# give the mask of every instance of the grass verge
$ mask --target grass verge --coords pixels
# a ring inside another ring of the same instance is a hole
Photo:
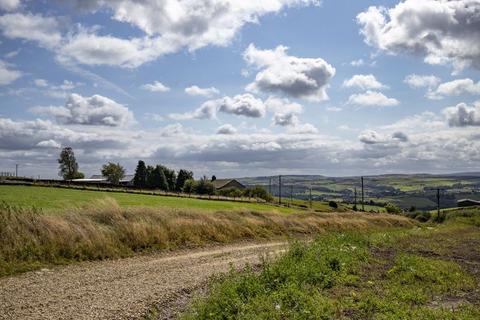
[[[272,212],[261,212],[245,210],[208,212],[189,209],[122,207],[113,199],[104,199],[83,207],[68,207],[62,214],[40,214],[34,209],[10,206],[4,203],[0,205],[0,275],[7,275],[50,265],[70,263],[76,261],[97,260],[130,256],[138,252],[200,246],[212,243],[226,243],[243,240],[283,238],[298,235],[310,235],[335,230],[365,230],[376,227],[397,226],[406,226],[414,224],[409,219],[397,216],[350,213],[335,214],[331,213],[308,213],[289,215],[284,215]]]
[[[479,271],[480,259],[480,229],[474,224],[480,211],[464,212],[442,225],[430,225],[423,228],[365,233],[339,232],[321,235],[311,244],[294,244],[286,255],[274,262],[266,260],[258,269],[249,268],[241,273],[233,270],[228,274],[213,279],[207,295],[196,299],[188,311],[181,315],[183,319],[463,319],[480,319]]]

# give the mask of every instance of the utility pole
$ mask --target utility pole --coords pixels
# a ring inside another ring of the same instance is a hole
[[[312,206],[312,188],[310,185],[310,189],[309,192],[310,190],[309,197],[309,205],[311,210]]]
[[[279,190],[279,204],[281,205],[282,196],[281,192],[283,191],[281,190],[282,188],[281,175],[279,175],[279,188],[278,186]]]
[[[440,217],[440,190],[441,189],[437,188],[437,219],[441,218]]]
[[[290,206],[293,206],[293,185],[291,185],[290,188]]]
[[[269,194],[272,194],[271,186],[271,182],[272,178],[270,176],[269,179],[269,185],[268,190]]]
[[[18,170],[19,164],[15,164],[15,176],[18,177]]]
[[[357,207],[357,189],[355,186],[354,191],[354,206],[356,212],[358,208]]]
[[[362,175],[361,179],[361,183],[362,193],[361,198],[362,196],[362,211],[365,211],[364,204],[364,179]]]

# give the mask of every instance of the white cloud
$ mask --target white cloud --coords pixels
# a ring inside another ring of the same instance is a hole
[[[218,89],[214,87],[205,88],[201,88],[195,85],[185,88],[185,93],[192,96],[198,96],[211,97],[220,93]]]
[[[320,58],[300,58],[288,55],[287,52],[288,48],[284,46],[279,46],[272,50],[259,50],[251,43],[244,53],[244,59],[251,65],[255,66],[261,70],[256,74],[255,81],[246,86],[248,91],[257,92],[261,91],[266,92],[276,92],[297,98],[301,98],[313,101],[323,101],[329,99],[326,90],[330,80],[335,74],[335,68]]]
[[[451,63],[457,71],[469,66],[480,68],[480,44],[478,40],[480,36],[480,17],[478,13],[480,6],[479,0],[460,0],[456,1],[434,0],[408,0],[398,3],[394,8],[388,9],[381,7],[371,7],[357,16],[357,22],[362,26],[361,31],[367,44],[392,54],[404,53],[422,56],[425,62],[431,64],[442,64]]]
[[[161,122],[165,120],[163,116],[155,113],[145,113],[144,115],[145,119],[149,119],[157,122]]]
[[[185,133],[185,129],[180,123],[176,123],[174,124],[168,125],[162,128],[160,132],[160,135],[163,137],[174,137]]]
[[[275,113],[273,119],[273,121],[274,125],[283,126],[295,126],[299,124],[299,121],[298,116],[292,113]]]
[[[19,38],[36,42],[41,46],[52,49],[60,45],[62,38],[59,28],[60,28],[58,21],[52,17],[45,17],[41,15],[15,13],[7,14],[0,16],[0,28],[4,36],[8,38]]]
[[[303,106],[297,103],[293,102],[289,100],[271,96],[265,102],[265,104],[268,110],[275,113],[284,113],[282,114],[290,113],[300,114],[303,110]]]
[[[388,87],[384,85],[377,80],[374,75],[370,74],[366,75],[355,75],[353,76],[349,79],[344,81],[343,83],[343,87],[352,88],[356,87],[357,88],[364,90],[373,89],[383,89],[388,88]]]
[[[34,84],[38,87],[39,87],[43,88],[48,86],[48,81],[44,79],[38,78],[39,79],[34,79]]]
[[[350,96],[347,103],[351,105],[363,106],[368,107],[384,107],[395,106],[399,104],[400,102],[394,98],[390,98],[379,92],[373,91],[367,91],[366,93],[354,94]]]
[[[19,71],[11,69],[6,63],[1,60],[0,61],[0,86],[7,85],[11,84],[22,76],[22,73]]]
[[[0,0],[0,10],[11,11],[17,9],[20,5],[20,0]]]
[[[35,145],[38,147],[45,148],[60,148],[61,146],[61,144],[52,139],[48,139],[50,140],[45,140],[41,141]]]
[[[233,126],[230,124],[224,124],[217,129],[216,133],[222,135],[232,135],[237,133],[237,129]]]
[[[330,112],[341,112],[343,109],[342,108],[333,106],[334,107],[327,107],[326,110]]]
[[[423,75],[411,74],[406,77],[404,81],[408,85],[413,88],[419,88],[426,87],[431,88],[436,86],[440,83],[441,79],[440,78],[433,75]]]
[[[30,110],[38,114],[52,115],[61,123],[68,124],[91,125],[121,127],[131,124],[135,122],[132,112],[126,107],[108,98],[99,95],[95,95],[91,97],[86,97],[76,94],[71,94],[66,102],[65,106],[57,107],[35,107]]]
[[[218,109],[218,104],[216,100],[212,100],[203,103],[200,107],[191,112],[181,113],[175,113],[169,114],[169,118],[176,120],[190,120],[194,119],[199,120],[211,119],[216,117],[217,107]]]
[[[478,101],[472,105],[474,106],[470,106],[464,103],[461,103],[453,107],[449,107],[443,110],[443,112],[446,117],[448,122],[451,127],[459,127],[476,126],[480,126],[480,101]]]
[[[364,66],[365,64],[365,63],[363,59],[357,59],[359,60],[354,60],[350,62],[350,65],[356,67]]]
[[[170,91],[170,88],[167,86],[158,81],[155,81],[151,84],[146,84],[141,87],[142,89],[147,90],[153,92],[166,92]]]
[[[480,81],[476,83],[471,79],[459,79],[448,82],[442,83],[438,87],[435,91],[430,93],[430,97],[435,98],[441,98],[445,96],[458,96],[466,94],[475,95],[480,95]]]
[[[288,133],[293,134],[316,134],[318,133],[318,129],[313,125],[309,123],[298,123],[294,125],[289,127],[287,130]]]
[[[223,99],[217,100],[218,106],[218,110],[221,112],[237,115],[253,118],[259,118],[264,117],[266,113],[266,109],[265,105],[262,100],[256,98],[252,95],[247,93],[248,94],[237,95],[232,98],[228,97],[224,97]]]

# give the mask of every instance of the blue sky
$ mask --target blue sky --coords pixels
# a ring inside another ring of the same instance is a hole
[[[193,170],[197,175],[212,174],[223,177],[275,174],[322,174],[331,176],[401,172],[437,172],[480,171],[480,3],[474,0],[360,1],[269,0],[263,2],[226,0],[196,1],[150,0],[96,0],[38,1],[0,0],[0,171],[11,171],[18,162],[25,175],[56,177],[56,158],[62,146],[73,146],[82,171],[94,175],[106,161],[120,162],[132,173],[137,159]]]

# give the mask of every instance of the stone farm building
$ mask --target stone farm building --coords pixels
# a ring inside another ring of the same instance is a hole
[[[217,179],[213,181],[212,182],[216,190],[241,189],[239,190],[246,189],[246,187],[245,186],[235,179]]]

